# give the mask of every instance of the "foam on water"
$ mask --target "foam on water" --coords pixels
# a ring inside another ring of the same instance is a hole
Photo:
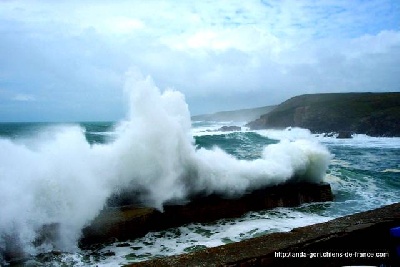
[[[400,149],[400,137],[373,137],[363,134],[353,134],[351,138],[345,139],[336,138],[337,134],[330,137],[323,134],[312,134],[310,130],[296,127],[289,127],[281,130],[275,129],[258,130],[254,131],[261,135],[267,137],[271,139],[282,140],[286,139],[289,140],[303,139],[310,140],[317,140],[324,144],[335,145],[339,145],[343,147],[370,148],[381,148]]]
[[[152,258],[186,253],[209,247],[213,247],[250,238],[255,237],[268,233],[289,231],[294,228],[304,226],[309,224],[328,221],[330,217],[284,208],[279,208],[274,210],[255,212],[251,212],[240,218],[234,219],[226,219],[220,220],[212,224],[191,224],[159,232],[154,232],[148,233],[145,237],[126,242],[117,242],[99,250],[94,254],[101,255],[108,254],[112,256],[104,257],[93,257],[89,260],[84,261],[82,254],[80,263],[84,262],[87,266],[111,266],[127,264],[133,262],[143,261]]]
[[[281,130],[275,129],[257,130],[256,132],[261,135],[267,137],[271,139],[280,140],[295,140],[300,139],[311,140],[315,140],[314,135],[312,135],[310,131],[307,129],[300,128],[296,127],[288,127],[286,128]]]
[[[0,226],[0,249],[3,253],[12,243],[23,249],[25,253],[33,254],[54,249],[65,251],[76,251],[82,228],[86,225],[101,211],[107,200],[113,193],[128,189],[137,192],[137,198],[149,206],[155,207],[161,210],[166,201],[184,201],[193,194],[201,193],[215,193],[232,196],[239,195],[256,188],[282,183],[294,178],[301,180],[317,182],[322,181],[329,164],[330,154],[326,148],[313,140],[286,140],[264,147],[261,158],[254,160],[239,160],[218,148],[208,149],[196,149],[191,130],[190,114],[183,95],[176,91],[167,90],[161,93],[150,77],[143,77],[137,73],[131,73],[128,78],[125,88],[130,109],[126,120],[118,124],[115,130],[115,140],[105,144],[90,144],[86,141],[84,130],[78,126],[61,126],[49,129],[32,138],[17,140],[0,139]],[[39,238],[42,226],[59,223],[59,234],[47,239]],[[32,244],[36,240],[36,247]]]
[[[260,135],[279,140],[295,140],[298,138],[309,140],[317,140],[328,147],[331,151],[333,155],[325,181],[330,183],[335,196],[335,201],[331,208],[329,215],[336,216],[341,216],[367,210],[394,203],[400,201],[400,197],[395,189],[399,184],[398,168],[400,164],[399,158],[400,138],[396,137],[372,137],[360,134],[354,134],[351,139],[338,139],[334,137],[328,137],[323,134],[311,134],[309,130],[297,128],[289,128],[281,130],[265,130],[255,131]]]
[[[192,135],[196,137],[197,136],[207,136],[220,135],[224,135],[229,133],[236,132],[237,131],[221,131],[220,128],[224,126],[237,126],[242,128],[242,130],[245,130],[245,127],[241,127],[240,125],[244,124],[242,123],[237,123],[227,122],[229,123],[222,122],[218,122],[212,123],[214,122],[208,122],[206,125],[198,126],[192,128],[191,131]]]
[[[396,173],[400,173],[400,169],[386,169],[381,172],[389,172]]]
[[[400,195],[397,193],[400,180],[396,177],[396,173],[383,173],[377,169],[374,170],[370,168],[371,163],[367,162],[356,164],[350,164],[346,161],[345,164],[332,164],[329,170],[329,174],[326,176],[325,181],[329,182],[335,197],[335,200],[330,211],[330,215],[335,216],[341,216],[367,210],[373,209],[384,205],[388,205],[400,201]]]
[[[367,135],[361,134],[355,134],[349,139],[339,139],[331,137],[324,137],[321,135],[317,135],[319,136],[315,137],[323,143],[335,145],[346,146],[350,147],[371,148],[387,148],[400,149],[400,137],[371,137]]]

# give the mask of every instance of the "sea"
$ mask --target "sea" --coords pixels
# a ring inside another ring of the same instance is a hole
[[[81,250],[76,247],[71,250],[49,245],[34,249],[28,249],[29,257],[17,262],[26,266],[116,266],[159,257],[181,254],[243,240],[275,232],[285,232],[297,227],[323,222],[342,216],[372,209],[400,201],[400,138],[380,137],[371,137],[364,135],[355,135],[350,139],[336,139],[335,135],[311,134],[307,129],[291,128],[276,130],[250,130],[239,122],[211,122],[193,121],[191,125],[190,132],[193,137],[193,145],[196,150],[221,151],[240,161],[253,162],[261,158],[265,147],[285,142],[294,142],[300,140],[315,142],[326,148],[331,156],[323,180],[331,185],[334,196],[333,202],[305,204],[294,208],[281,208],[247,213],[241,217],[233,219],[222,219],[212,223],[193,223],[162,231],[149,233],[144,237],[132,240],[103,244],[92,250]],[[0,200],[3,212],[0,218],[3,236],[13,229],[6,226],[8,220],[13,222],[15,231],[26,231],[24,223],[35,224],[36,216],[45,216],[50,223],[56,218],[45,214],[58,213],[51,209],[63,208],[74,203],[64,203],[45,190],[53,190],[67,199],[71,193],[62,191],[74,189],[71,187],[60,188],[53,176],[64,175],[60,172],[70,172],[71,176],[75,175],[71,169],[82,160],[79,167],[84,172],[85,158],[73,153],[85,153],[81,147],[69,148],[77,144],[91,148],[98,146],[106,146],[116,142],[116,122],[87,122],[85,123],[0,123],[1,161],[9,164],[0,164],[1,191],[14,195],[5,200],[18,202],[13,204]],[[43,175],[47,170],[50,174],[40,178],[47,181],[42,185],[32,185],[25,179],[30,179],[41,182],[32,175]],[[222,132],[219,128],[226,125],[241,125],[241,131]],[[85,139],[80,142],[71,142],[76,131],[80,132]],[[87,199],[78,192],[72,193],[72,197]],[[65,174],[67,180],[73,183],[78,183],[77,178],[69,178]],[[56,198],[60,203],[50,206],[47,201],[54,202]],[[24,202],[36,202],[25,209]],[[49,165],[51,161],[58,169],[53,171]],[[60,165],[56,159],[60,153],[62,157]],[[61,216],[62,220],[78,220]],[[78,179],[86,179],[83,173]],[[4,265],[12,264],[3,260]],[[18,151],[26,149],[29,153]],[[19,198],[28,198],[22,202]],[[0,245],[5,246],[5,239]],[[24,186],[19,183],[29,183]],[[4,216],[12,217],[6,220]],[[72,160],[75,156],[79,160]]]
[[[128,109],[124,118],[116,122],[34,123],[0,123],[0,266],[117,266],[162,257],[181,254],[273,233],[290,231],[294,228],[327,221],[339,217],[373,209],[400,201],[400,137],[372,137],[355,133],[350,139],[338,139],[334,133],[313,134],[309,130],[298,128],[251,130],[245,127],[245,122],[192,121],[184,95],[178,91],[170,90],[161,91],[149,77],[134,77],[127,81],[125,88]],[[143,237],[131,240],[116,240],[85,249],[78,247],[82,231],[106,207],[110,197],[121,192],[134,192],[136,202],[162,211],[165,203],[187,203],[194,194],[217,194],[228,197],[239,197],[253,190],[279,184],[298,181],[330,183],[335,199],[330,202],[305,204],[292,208],[279,208],[247,213],[238,218],[220,220],[210,223],[192,223],[161,231],[148,233]],[[221,131],[221,126],[241,126],[240,131]],[[51,225],[57,225],[56,232],[52,231]]]

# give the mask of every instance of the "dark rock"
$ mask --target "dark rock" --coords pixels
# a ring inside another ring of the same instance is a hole
[[[5,246],[3,250],[0,246],[0,267],[3,261],[9,263],[7,264],[16,265],[21,264],[25,262],[30,259],[31,255],[27,254],[24,250],[17,233],[12,233],[2,236],[5,240]],[[46,244],[50,244],[57,250],[54,250],[50,253],[45,253],[37,255],[39,258],[59,256],[61,252],[57,249],[60,249],[58,242],[59,240],[59,223],[54,223],[50,224],[44,225],[37,230],[37,238],[33,241],[33,245],[37,247]]]
[[[323,134],[324,137],[328,137],[340,139],[351,139],[353,134],[352,132],[348,131],[341,131],[337,133],[333,132]]]
[[[22,246],[18,237],[18,233],[11,233],[3,235],[3,237],[5,241],[5,247],[0,246],[0,265],[6,263],[18,265],[20,263],[24,262],[29,256],[22,248]]]
[[[352,133],[348,131],[343,131],[339,132],[336,138],[339,139],[351,139],[352,137]]]
[[[91,225],[83,230],[83,236],[80,241],[81,247],[86,247],[96,243],[101,243],[116,239],[121,241],[143,236],[150,231],[157,230],[161,230],[193,222],[211,222],[219,219],[239,217],[247,212],[285,206],[290,207],[297,206],[303,203],[330,201],[333,199],[331,189],[329,184],[321,184],[293,183],[265,188],[253,191],[246,194],[239,198],[231,199],[227,199],[218,195],[200,196],[192,200],[187,205],[165,205],[163,212],[151,208],[132,206],[126,206],[118,208],[109,208],[103,211],[91,224]]]
[[[56,244],[59,239],[59,223],[53,223],[51,224],[43,225],[37,232],[37,237],[34,241],[33,243],[35,246],[39,246],[45,244],[51,244],[55,247],[57,247]]]
[[[390,229],[400,225],[400,202],[374,210],[355,214],[332,220],[327,222],[294,229],[290,232],[282,233],[275,233],[238,242],[181,255],[168,257],[126,265],[131,267],[136,266],[231,266],[237,267],[258,266],[319,266],[323,267],[344,266],[372,266],[400,266],[400,261],[395,256],[396,254],[394,250],[396,245],[389,234]],[[283,255],[289,256],[284,259]]]

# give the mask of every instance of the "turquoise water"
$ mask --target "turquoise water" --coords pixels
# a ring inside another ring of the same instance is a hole
[[[304,129],[297,129],[248,131],[244,127],[238,132],[218,132],[221,123],[193,122],[191,132],[196,149],[212,149],[217,147],[236,158],[242,160],[253,160],[261,158],[264,147],[287,140],[291,141],[304,139],[319,143],[326,147],[333,156],[328,168],[325,181],[331,184],[334,194],[334,201],[329,203],[314,203],[295,208],[281,208],[267,211],[251,212],[237,219],[221,220],[212,224],[191,224],[168,230],[149,234],[142,238],[123,243],[105,244],[94,251],[63,251],[55,253],[49,253],[53,248],[42,247],[38,255],[25,264],[36,265],[53,265],[84,266],[90,265],[111,266],[158,257],[183,253],[238,241],[276,231],[288,231],[295,227],[326,221],[330,219],[357,212],[368,210],[400,201],[400,138],[380,138],[356,135],[351,139],[338,139],[313,135]],[[27,146],[33,155],[39,151],[37,143],[45,143],[55,139],[58,147],[49,155],[57,155],[57,149],[70,151],[67,148],[78,146],[88,147],[79,152],[79,148],[65,154],[72,158],[80,157],[93,146],[106,150],[108,144],[112,144],[118,137],[115,130],[116,124],[109,122],[91,122],[74,124],[28,123],[0,123],[0,148],[7,149],[7,153],[0,154],[0,161],[6,161],[18,156],[17,150]],[[36,163],[29,161],[30,155],[20,159],[21,165],[16,164],[17,160],[9,161],[13,163],[0,168],[0,184],[5,174],[13,174],[17,184],[19,175]],[[53,190],[68,190],[53,186],[49,177],[49,184],[39,190],[44,202],[46,192]],[[79,162],[80,174],[84,178],[86,160],[90,160],[90,152],[88,157],[84,157]],[[66,158],[60,171],[68,172],[71,161]],[[8,186],[11,193],[19,194],[14,183],[8,184],[3,183],[2,186]],[[3,235],[6,231],[5,219],[0,218],[0,225]],[[79,131],[83,134],[85,140],[80,140]],[[69,145],[70,138],[78,139]],[[23,190],[31,190],[27,185]],[[7,208],[8,203],[0,203]],[[44,161],[53,160],[45,157]],[[69,132],[70,127],[75,130]],[[43,169],[48,167],[45,163]]]
[[[400,138],[369,137],[364,135],[356,135],[351,139],[339,139],[309,134],[307,130],[293,130],[288,129],[283,131],[247,131],[200,136],[196,137],[196,144],[209,148],[215,145],[220,147],[229,153],[240,159],[254,159],[260,156],[263,146],[279,142],[279,140],[288,138],[294,140],[298,138],[316,139],[328,148],[333,157],[327,172],[327,180],[331,185],[335,193],[335,201],[329,204],[329,209],[320,209],[319,214],[331,217],[336,217],[376,208],[380,206],[398,202],[400,198]]]

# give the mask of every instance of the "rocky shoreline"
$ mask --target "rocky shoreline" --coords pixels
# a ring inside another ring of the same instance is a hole
[[[350,265],[355,266],[366,265],[371,266],[399,266],[400,262],[396,255],[395,247],[400,246],[399,241],[390,236],[390,228],[400,226],[400,202],[373,210],[359,213],[335,219],[327,222],[294,229],[286,233],[275,233],[239,242],[186,254],[163,258],[128,265],[125,267],[174,266],[227,266],[231,267],[262,266],[320,266],[325,267]]]

